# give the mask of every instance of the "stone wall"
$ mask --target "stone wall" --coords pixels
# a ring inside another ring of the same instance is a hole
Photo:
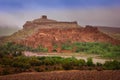
[[[78,27],[78,26],[77,22],[35,22],[27,21],[23,26],[24,29],[35,27],[46,28],[73,28]]]

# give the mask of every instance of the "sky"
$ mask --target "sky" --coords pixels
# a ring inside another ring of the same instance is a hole
[[[0,26],[5,27],[3,26],[14,27],[18,27],[22,28],[23,24],[27,21],[30,21],[41,17],[41,15],[47,15],[48,17],[48,18],[60,21],[76,21],[82,26],[88,25],[99,26],[105,26],[116,27],[120,27],[120,0],[0,0]]]

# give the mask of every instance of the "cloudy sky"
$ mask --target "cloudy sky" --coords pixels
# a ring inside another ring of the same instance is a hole
[[[54,19],[60,21],[78,21],[79,24],[83,26],[86,25],[92,25],[107,26],[116,27],[120,27],[120,0],[0,0],[0,26],[12,26],[21,27],[22,29],[22,25],[28,20],[32,20],[41,17],[41,15],[46,15],[49,17],[47,18]]]

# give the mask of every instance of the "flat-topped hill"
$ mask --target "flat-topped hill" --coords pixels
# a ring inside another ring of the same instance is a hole
[[[32,21],[27,21],[23,26],[24,29],[35,28],[33,27],[46,28],[69,28],[80,27],[77,23],[76,21],[72,22],[64,22],[53,20],[46,18],[48,17],[44,15],[40,18],[36,19]]]
[[[15,42],[19,44],[22,44],[27,46],[36,48],[37,47],[41,45],[48,49],[51,52],[55,44],[59,46],[60,46],[66,42],[74,43],[75,42],[100,42],[105,43],[120,44],[120,41],[112,38],[109,36],[100,31],[99,30],[97,27],[89,26],[89,25],[84,28],[77,24],[77,22],[62,22],[54,20],[48,19],[47,20],[47,15],[46,17],[45,15],[40,18],[36,19],[32,21],[27,21],[24,25],[22,30],[20,30],[12,35],[7,37],[1,40],[3,41],[0,42],[4,43],[2,42]],[[58,51],[59,53],[59,50]]]
[[[40,29],[34,34],[30,36],[23,40],[18,41],[17,43],[32,47],[36,48],[41,45],[48,49],[50,53],[53,49],[54,45],[60,46],[59,47],[58,53],[59,52],[61,44],[63,44],[67,42],[73,43],[76,42],[98,42],[107,43],[118,44],[119,42],[120,41],[116,40],[101,32],[95,27],[89,26],[84,27],[86,28],[44,28]]]

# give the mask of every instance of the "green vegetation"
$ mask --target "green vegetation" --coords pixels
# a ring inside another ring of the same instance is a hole
[[[119,69],[120,69],[120,62],[119,62],[115,60],[113,61],[106,61],[104,65],[103,64],[104,69],[114,70]]]
[[[101,70],[120,70],[120,62],[115,60],[113,61],[108,61],[103,64],[99,63],[95,64],[93,63],[92,58],[88,58],[87,61],[83,60],[84,59],[79,59],[79,60],[74,57],[69,58],[55,57],[26,57],[22,55],[22,52],[25,51],[30,51],[37,52],[35,51],[42,52],[47,52],[48,50],[42,46],[40,46],[37,48],[32,48],[21,45],[15,44],[10,42],[5,44],[1,46],[0,47],[0,75],[15,74],[15,73],[35,71],[40,72],[46,71],[63,70],[90,70],[94,69]],[[89,54],[98,54],[104,57],[116,58],[120,58],[120,47],[119,45],[115,45],[102,43],[75,43],[69,44],[71,43],[66,43],[61,46],[62,48],[62,50],[69,50],[77,52],[77,53],[82,52]],[[59,46],[55,45],[54,48],[56,48]]]
[[[74,46],[67,42],[67,43],[62,44],[62,50],[72,50]]]
[[[86,42],[88,43],[82,42],[83,43],[78,42],[74,43],[67,42],[63,44],[62,43],[61,49],[64,50],[69,50],[73,52],[79,53],[84,52],[82,53],[93,54],[100,55],[101,57],[110,58],[116,59],[120,59],[120,45],[114,45],[106,43],[98,43],[96,42],[92,43]],[[48,49],[43,47],[42,45],[41,47],[41,45],[36,48],[33,48],[25,46],[19,44],[15,44],[11,42],[9,42],[1,46],[0,47],[0,57],[1,57],[5,54],[11,54],[15,56],[20,55],[21,55],[23,51],[27,51],[38,52],[48,52]],[[54,50],[52,51],[56,51],[56,50],[58,46],[57,44],[54,44]]]
[[[37,47],[39,48],[35,49],[39,51],[37,52],[48,52],[48,49],[43,47],[41,44],[40,46]]]
[[[120,45],[114,45],[106,43],[96,43],[98,42],[94,43],[96,42],[92,43],[88,42],[87,43],[85,42],[79,43],[81,42],[78,42],[74,43],[70,43],[72,44],[68,43],[70,44],[66,43],[62,45],[62,50],[69,50],[73,51],[77,53],[83,52],[89,54],[95,54],[99,55],[103,57],[110,58],[120,59]]]
[[[27,51],[38,52],[47,52],[47,48],[45,48],[42,46],[38,46],[38,48],[34,48],[25,46],[24,45],[16,44],[12,42],[7,42],[9,43],[5,43],[5,44],[0,46],[0,57],[1,57],[6,54],[10,54],[16,56],[20,56],[21,55],[23,51]]]
[[[73,57],[69,58],[55,57],[27,57],[23,56],[11,57],[7,56],[5,57],[0,59],[0,75],[14,74],[16,73],[32,71],[42,72],[47,71],[62,70],[92,70],[94,69],[105,70],[103,69],[107,70],[105,69],[110,70],[120,70],[120,62],[116,61],[108,61],[103,64],[98,63],[96,64],[93,63],[92,58],[88,58],[87,61],[83,60],[84,59],[79,59],[79,60]]]
[[[90,66],[94,66],[94,64],[91,57],[89,58],[87,58],[87,65]]]

